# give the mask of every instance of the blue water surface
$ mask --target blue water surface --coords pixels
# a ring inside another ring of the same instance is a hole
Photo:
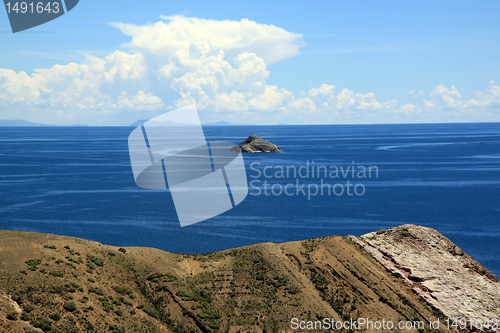
[[[209,220],[183,228],[179,225],[171,195],[168,191],[140,189],[135,185],[128,155],[127,139],[132,127],[0,127],[0,229],[24,230],[75,236],[117,246],[143,246],[159,248],[172,252],[202,253],[262,242],[282,242],[329,235],[359,235],[372,231],[409,223],[435,228],[496,274],[500,276],[500,123],[476,124],[358,125],[294,126],[206,126],[204,131],[208,141],[226,141],[238,143],[251,134],[256,134],[280,146],[284,152],[273,154],[244,154],[249,183],[253,181],[248,197],[237,207]],[[342,167],[338,178],[324,177],[324,167],[320,173],[323,183],[335,188],[337,194],[344,188],[342,195],[328,194],[326,186],[322,195],[307,197],[307,185],[314,194],[315,186],[322,184],[316,173],[318,165],[325,167],[330,171]],[[281,168],[289,168],[289,178],[276,178],[274,174]],[[359,178],[357,172],[371,166],[371,177]],[[309,162],[309,178],[292,176],[294,168],[304,176]],[[288,185],[288,194],[273,195],[270,187],[274,185],[275,194]],[[356,196],[352,185],[347,195],[346,181],[353,185],[359,184]],[[266,196],[264,192],[264,180],[268,183]]]

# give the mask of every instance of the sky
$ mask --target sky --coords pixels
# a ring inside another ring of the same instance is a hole
[[[12,34],[6,11],[0,10],[0,119],[18,119],[47,124],[129,125],[141,119],[149,119],[180,107],[195,104],[203,123],[225,121],[236,124],[331,124],[469,122],[500,122],[500,1],[194,1],[82,0],[72,11],[48,23],[16,34]]]

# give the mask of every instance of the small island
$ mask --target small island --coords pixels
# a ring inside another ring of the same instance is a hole
[[[234,152],[251,153],[268,153],[281,152],[281,149],[275,144],[269,142],[254,134],[251,134],[248,138],[238,145],[230,149]]]

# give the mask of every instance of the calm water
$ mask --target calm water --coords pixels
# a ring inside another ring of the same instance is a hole
[[[500,276],[500,202],[500,123],[483,124],[370,125],[314,126],[257,126],[205,127],[208,141],[228,141],[238,143],[251,134],[257,134],[281,147],[284,152],[277,154],[244,154],[248,179],[263,192],[264,180],[274,186],[275,194],[289,183],[288,191],[294,195],[267,196],[255,188],[250,188],[250,195],[236,208],[214,218],[188,227],[180,228],[169,191],[142,190],[135,185],[128,158],[127,139],[132,127],[64,127],[0,128],[0,229],[25,230],[74,236],[119,246],[148,246],[175,252],[201,253],[266,241],[279,242],[336,234],[355,235],[408,223],[423,225],[437,229],[496,274]],[[350,175],[324,179],[329,185],[351,183],[365,186],[364,196],[327,194],[307,198],[307,184],[313,186],[321,181],[316,178],[299,178],[299,186],[304,183],[305,195],[297,191],[295,178],[266,178],[253,169],[276,172],[282,166],[299,168],[308,162],[314,166],[343,167],[377,166],[379,175],[361,179]]]

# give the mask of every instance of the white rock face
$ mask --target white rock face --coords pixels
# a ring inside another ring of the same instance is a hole
[[[487,320],[498,319],[500,325],[500,286],[498,278],[441,234],[433,229],[412,225],[403,225],[386,231],[372,232],[359,237],[351,236],[353,240],[370,254],[381,264],[394,275],[400,277],[408,284],[412,286],[415,292],[450,319],[460,318],[475,321],[480,319],[483,323]]]

